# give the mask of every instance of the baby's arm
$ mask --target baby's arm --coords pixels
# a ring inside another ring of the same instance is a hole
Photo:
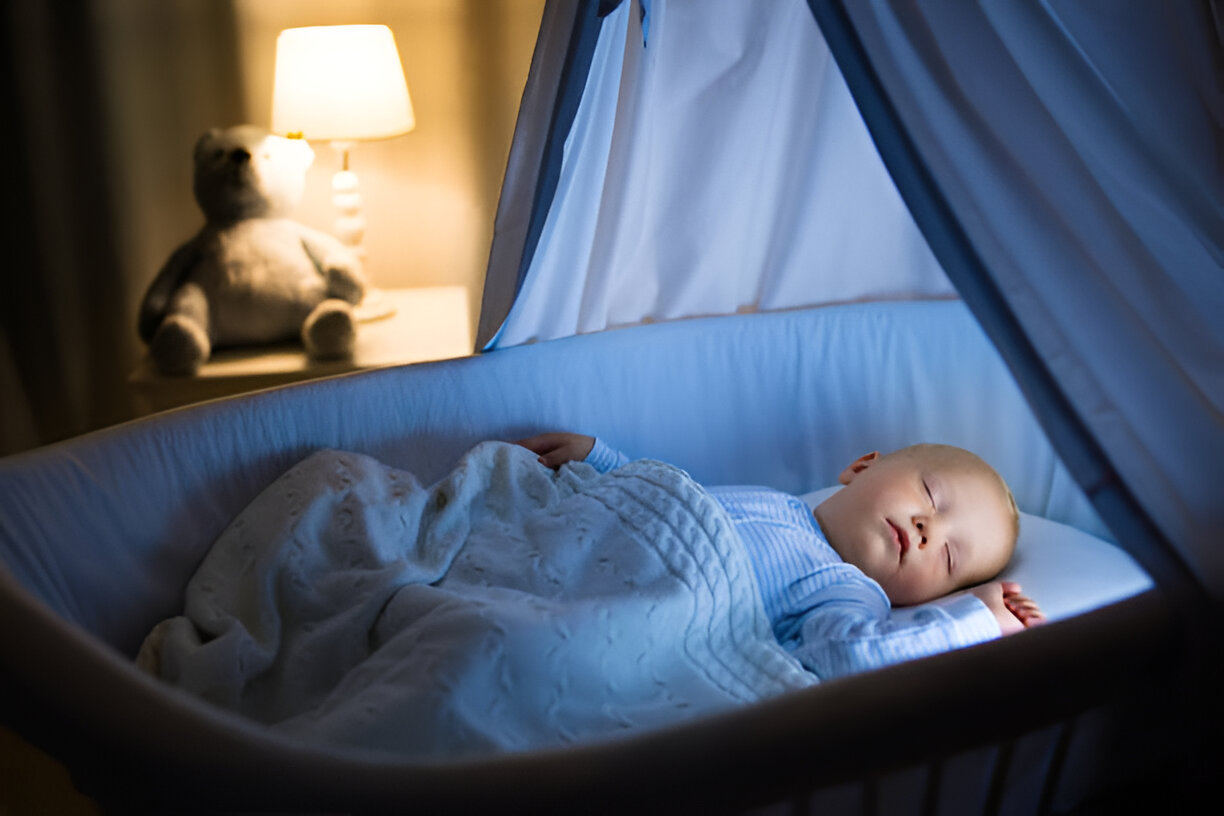
[[[999,628],[994,615],[977,599],[963,594],[912,607],[892,608],[887,597],[877,584],[864,576],[855,567],[845,566],[823,570],[819,575],[831,579],[804,600],[807,609],[797,621],[797,628],[785,622],[774,630],[783,645],[796,641],[792,654],[807,668],[825,680],[976,644],[999,637]]]
[[[892,608],[879,586],[847,568],[839,573],[841,581],[832,581],[808,597],[811,605],[795,628],[778,634],[784,643],[798,634],[794,655],[808,668],[824,680],[985,641],[1042,623],[1045,618],[1037,604],[1021,593],[1021,587],[1013,582],[995,581],[915,607]]]
[[[1045,618],[1037,603],[1023,594],[1019,584],[1005,581],[993,581],[973,588],[969,591],[981,600],[994,615],[1004,636],[1044,622]]]
[[[542,434],[515,442],[539,455],[539,463],[554,469],[568,462],[584,460],[594,447],[595,441],[593,437],[575,433],[556,432]]]
[[[627,463],[630,459],[622,453],[610,447],[601,440],[586,435],[564,432],[554,432],[536,436],[515,442],[539,455],[538,461],[545,466],[556,469],[568,462],[581,461],[593,466],[599,473],[606,473]]]

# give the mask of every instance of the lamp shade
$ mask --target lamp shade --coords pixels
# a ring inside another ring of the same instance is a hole
[[[415,121],[407,85],[392,31],[384,25],[343,25],[283,29],[277,40],[271,130],[282,135],[300,135],[306,139],[341,141],[388,138],[406,133],[414,128]]]

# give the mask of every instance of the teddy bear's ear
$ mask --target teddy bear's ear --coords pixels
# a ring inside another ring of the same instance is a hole
[[[203,153],[208,150],[211,145],[221,134],[221,130],[215,127],[208,130],[207,132],[200,136],[196,143],[193,153],[193,157],[198,160]]]

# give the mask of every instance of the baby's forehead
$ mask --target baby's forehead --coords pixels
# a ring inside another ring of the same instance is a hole
[[[989,464],[973,453],[959,448],[937,445],[922,445],[897,451],[915,467],[943,481],[969,485],[985,485],[1005,493],[1005,488],[999,475]]]
[[[898,450],[891,455],[924,467],[957,470],[963,470],[967,472],[990,471],[989,465],[974,454],[966,450],[946,445],[922,444]]]

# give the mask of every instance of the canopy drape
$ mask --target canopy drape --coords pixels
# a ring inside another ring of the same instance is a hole
[[[1060,453],[1120,540],[1168,583],[1185,564],[1217,599],[1224,593],[1224,549],[1217,540],[1224,523],[1224,227],[1220,155],[1224,139],[1224,62],[1218,4],[1186,0],[1163,3],[1047,0],[1041,3],[978,2],[866,3],[812,0],[812,5],[863,109],[885,160],[949,275],[1007,359]],[[1161,559],[1162,536],[1180,558]]]
[[[654,321],[872,299],[955,296],[954,290],[927,247],[881,161],[811,12],[801,0],[773,0],[765,4],[728,0],[627,2],[605,15],[571,6],[566,24],[554,22],[566,4],[550,4],[537,48],[538,81],[534,70],[524,99],[536,102],[548,77],[546,65],[572,64],[584,56],[577,48],[598,33],[586,76],[547,90],[560,112],[581,99],[563,134],[563,158],[551,169],[537,187],[508,183],[498,212],[504,228],[495,237],[477,346],[492,348]],[[527,211],[540,230],[537,248],[528,238],[523,260],[511,224],[525,225]],[[524,133],[519,134],[510,167],[534,166]]]

